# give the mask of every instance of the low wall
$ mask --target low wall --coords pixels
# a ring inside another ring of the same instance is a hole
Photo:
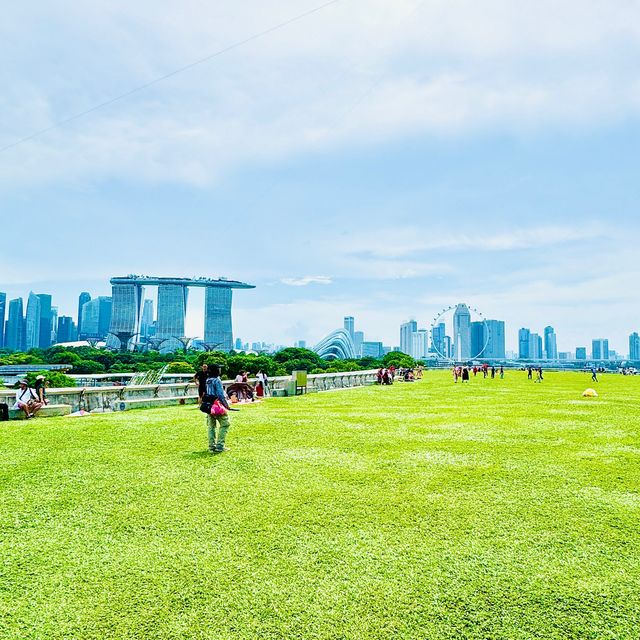
[[[69,405],[73,412],[81,410],[90,411],[100,410],[113,411],[126,410],[138,406],[142,408],[155,405],[160,406],[171,404],[192,404],[197,397],[197,386],[190,382],[132,386],[88,387],[78,387],[62,389],[47,389],[47,398],[51,405]],[[307,391],[311,392],[363,386],[374,382],[376,378],[376,370],[355,372],[309,375]],[[291,381],[291,376],[273,378],[268,382],[271,390],[286,389]],[[16,390],[0,390],[0,401],[12,406],[15,401]],[[222,381],[225,388],[235,381]]]

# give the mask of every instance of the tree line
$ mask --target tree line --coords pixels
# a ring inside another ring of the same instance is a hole
[[[232,378],[242,371],[247,371],[251,376],[262,370],[270,377],[289,375],[293,370],[305,370],[312,374],[357,371],[393,366],[398,368],[416,366],[416,361],[407,354],[392,352],[379,359],[370,357],[347,360],[325,360],[309,349],[289,347],[273,354],[256,354],[232,351],[228,353],[219,351],[206,352],[193,350],[182,351],[166,354],[155,351],[137,352],[115,352],[88,346],[74,347],[54,346],[45,350],[35,349],[25,353],[0,350],[0,365],[25,364],[69,364],[69,373],[76,374],[129,373],[160,369],[167,365],[167,373],[193,373],[204,364],[219,364],[223,370],[223,377]],[[50,383],[53,387],[53,373],[47,373]]]

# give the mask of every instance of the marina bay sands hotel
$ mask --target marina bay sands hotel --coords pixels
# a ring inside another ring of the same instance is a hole
[[[233,338],[231,310],[233,289],[253,289],[253,285],[222,278],[215,279],[203,278],[172,278],[129,275],[125,277],[116,277],[111,279],[112,291],[112,310],[110,334],[118,339],[123,349],[129,348],[140,334],[143,311],[145,286],[158,286],[157,318],[155,339],[159,342],[163,340],[179,341],[185,339],[185,321],[189,287],[205,288],[204,342],[212,348],[227,351],[233,349]]]

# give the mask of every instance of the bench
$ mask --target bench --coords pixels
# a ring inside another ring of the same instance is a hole
[[[193,405],[198,403],[198,398],[194,396],[180,396],[176,397],[166,397],[129,399],[113,402],[113,411],[125,411],[134,409],[151,408],[182,405]]]
[[[37,412],[36,417],[52,417],[65,416],[70,414],[72,409],[70,405],[63,404],[55,405],[50,404],[43,407]],[[9,408],[9,420],[26,420],[26,416],[22,410]]]

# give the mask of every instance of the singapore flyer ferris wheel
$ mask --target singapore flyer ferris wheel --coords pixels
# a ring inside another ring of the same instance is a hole
[[[433,319],[430,329],[430,334],[432,349],[437,358],[451,362],[462,362],[481,358],[487,354],[490,343],[490,335],[488,323],[484,316],[477,308],[464,303],[460,303],[443,308]]]

